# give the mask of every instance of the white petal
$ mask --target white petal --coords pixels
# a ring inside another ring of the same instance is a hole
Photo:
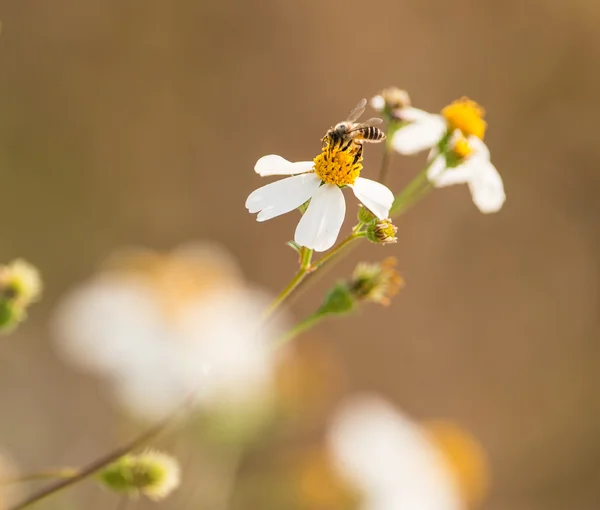
[[[474,167],[470,161],[464,163],[456,167],[450,168],[446,168],[446,160],[444,156],[437,156],[431,163],[427,174],[430,181],[438,188],[459,184],[464,184],[469,182],[473,176]]]
[[[490,152],[487,146],[483,141],[478,138],[474,136],[468,136],[468,143],[470,147],[473,151],[476,156],[480,158],[484,159],[488,161],[490,160]]]
[[[385,219],[389,217],[389,212],[394,200],[394,195],[386,186],[378,182],[369,179],[358,177],[352,186],[355,196],[376,216],[380,219]]]
[[[370,106],[377,111],[381,112],[384,108],[385,106],[385,102],[384,98],[380,95],[377,95],[370,99]]]
[[[427,112],[423,110],[412,107],[404,107],[394,111],[395,116],[399,119],[405,122],[429,121],[437,119],[441,122],[444,123],[443,119],[438,115]]]
[[[298,224],[295,234],[295,241],[300,245],[318,251],[325,251],[334,245],[344,220],[346,206],[342,191],[334,184],[325,184],[319,188],[312,198],[308,208]]]
[[[315,174],[311,173],[290,177],[271,183],[256,190],[250,194],[246,202],[246,207],[250,213],[260,212],[257,217],[257,221],[264,221],[291,211],[295,209],[310,199],[312,195],[316,192],[320,184],[319,178]]]
[[[502,179],[494,165],[488,161],[481,160],[469,183],[469,187],[475,204],[481,212],[486,214],[497,212],[502,208],[506,198]]]
[[[412,108],[406,108],[401,110],[402,119],[412,122],[400,128],[394,135],[392,139],[392,145],[397,152],[406,155],[411,155],[431,148],[435,146],[445,134],[447,128],[444,120],[440,116],[429,114],[420,110]]]
[[[306,161],[293,163],[277,155],[267,155],[258,160],[255,166],[255,172],[262,176],[281,175],[294,175],[309,172],[311,171],[314,165],[313,161]]]

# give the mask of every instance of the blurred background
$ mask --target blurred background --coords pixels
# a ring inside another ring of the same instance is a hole
[[[486,140],[505,184],[508,199],[501,213],[485,217],[475,208],[464,185],[434,192],[400,220],[397,246],[363,246],[291,306],[297,318],[310,313],[335,280],[350,273],[357,261],[396,256],[407,285],[388,309],[373,306],[346,320],[327,322],[300,340],[333,348],[344,363],[350,388],[381,391],[416,419],[451,418],[477,437],[489,455],[493,481],[485,510],[590,510],[600,508],[600,437],[598,284],[600,157],[597,147],[597,120],[600,116],[600,3],[589,0],[477,0],[246,2],[166,1],[0,1],[0,216],[2,220],[1,262],[21,255],[41,268],[46,286],[44,298],[16,334],[3,338],[0,359],[0,440],[26,472],[57,464],[82,464],[115,444],[115,412],[97,382],[60,363],[53,351],[47,325],[57,298],[95,269],[115,248],[134,243],[163,250],[188,240],[210,238],[223,244],[237,256],[249,280],[277,293],[295,270],[296,256],[283,245],[293,234],[297,218],[293,213],[261,225],[243,207],[248,193],[265,183],[251,170],[259,156],[276,152],[293,161],[314,158],[326,129],[344,118],[357,101],[393,84],[409,91],[415,106],[434,112],[464,94],[486,107],[489,129]],[[425,157],[394,158],[389,184],[396,192],[422,167]],[[363,176],[376,178],[381,147],[368,148]],[[348,230],[356,205],[348,194]]]

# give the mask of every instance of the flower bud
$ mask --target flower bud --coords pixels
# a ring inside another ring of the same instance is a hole
[[[396,243],[397,239],[396,235],[397,231],[397,227],[392,223],[390,219],[385,219],[383,220],[379,220],[370,224],[367,229],[367,238],[372,242],[378,244],[389,244]]]
[[[162,500],[171,494],[180,484],[180,468],[176,459],[167,454],[152,450],[147,450],[139,455],[128,454],[106,467],[99,473],[98,478],[103,485],[115,492],[124,493],[136,498],[141,493],[154,501]]]
[[[380,263],[359,263],[354,271],[352,279],[348,287],[349,293],[358,301],[369,301],[381,304],[385,306],[389,305],[393,296],[404,286],[404,281],[395,268],[397,262],[395,258],[391,257]]]
[[[344,283],[337,283],[327,295],[324,302],[320,308],[318,313],[322,315],[333,314],[343,314],[351,312],[355,307],[355,300],[347,285]]]
[[[38,270],[32,265],[22,259],[18,259],[7,265],[0,265],[0,331],[5,330],[9,330],[14,327],[26,317],[26,309],[34,302],[38,300],[41,294],[42,284]]]
[[[378,111],[390,113],[403,108],[410,107],[411,103],[408,93],[404,90],[394,87],[388,87],[379,94],[371,99],[371,106]]]

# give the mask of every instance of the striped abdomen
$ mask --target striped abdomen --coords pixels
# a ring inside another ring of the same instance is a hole
[[[385,133],[377,127],[373,126],[366,126],[359,129],[355,138],[361,140],[369,142],[378,142],[383,141],[386,137]]]

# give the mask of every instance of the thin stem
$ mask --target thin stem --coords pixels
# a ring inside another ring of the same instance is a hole
[[[419,199],[424,196],[423,192],[432,188],[427,177],[427,173],[429,166],[429,164],[396,196],[390,211],[390,217],[396,217],[400,215],[404,212]]]
[[[391,149],[391,137],[389,137],[390,130],[388,127],[388,137],[385,144],[378,180],[380,183],[384,184],[388,174],[391,164],[393,152]]]
[[[290,341],[300,334],[310,329],[322,320],[326,316],[318,311],[317,311],[300,322],[287,331],[278,341],[277,344],[280,346]]]
[[[66,468],[61,468],[56,470],[52,470],[34,473],[25,474],[11,479],[4,479],[0,481],[0,485],[4,485],[22,483],[47,479],[68,479],[78,475],[78,470],[68,467]]]
[[[263,320],[265,321],[272,316],[274,312],[278,309],[293,292],[307,275],[311,268],[311,263],[313,250],[302,247],[300,254],[300,266],[298,271],[287,285],[275,299],[263,314]]]
[[[364,232],[358,231],[359,232],[354,232],[347,237],[340,243],[315,263],[311,267],[312,271],[319,269],[333,259],[340,255],[343,250],[357,239],[367,236]]]
[[[68,487],[93,475],[100,470],[153,438],[161,432],[171,421],[171,417],[145,432],[125,445],[116,449],[83,467],[72,477],[58,481],[41,489],[14,506],[9,508],[9,510],[20,510],[28,507]]]

